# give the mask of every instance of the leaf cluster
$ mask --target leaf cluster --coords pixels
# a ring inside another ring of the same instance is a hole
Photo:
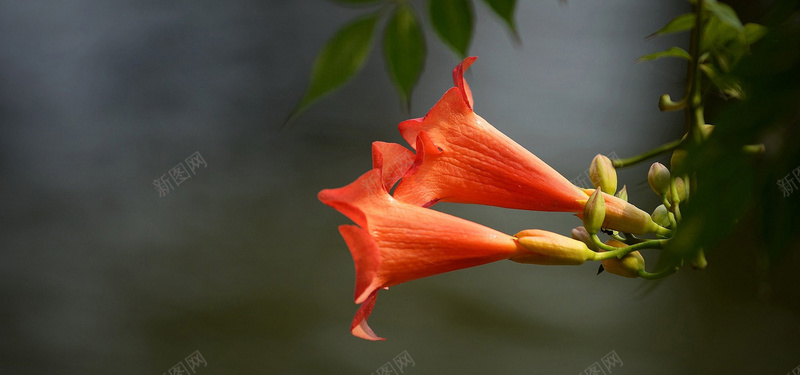
[[[385,19],[381,43],[387,73],[395,87],[402,105],[408,109],[413,90],[423,70],[427,51],[421,17],[409,0],[333,0],[343,5],[369,8],[368,12],[343,25],[324,46],[314,62],[308,87],[302,99],[287,120],[291,121],[319,99],[339,88],[351,79],[361,70],[371,51],[380,21]],[[437,36],[461,58],[466,58],[473,35],[474,25],[474,10],[471,0],[426,0],[430,24]],[[514,38],[518,39],[514,16],[517,0],[482,0],[506,25]]]
[[[724,96],[740,99],[744,98],[744,92],[739,84],[730,78],[729,74],[744,56],[749,55],[751,46],[763,37],[767,30],[764,26],[753,23],[742,24],[734,9],[728,5],[714,0],[703,0],[702,5],[702,25],[699,25],[703,33],[699,39],[701,43],[698,56],[700,70]],[[676,17],[648,37],[649,38],[692,30],[698,28],[696,13],[686,13]],[[684,49],[677,47],[672,47],[666,50],[653,53],[640,57],[637,61],[653,60],[665,57],[675,57],[691,61],[693,57]]]

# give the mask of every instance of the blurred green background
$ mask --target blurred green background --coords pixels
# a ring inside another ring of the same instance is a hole
[[[427,29],[428,61],[407,113],[399,105],[376,44],[363,71],[342,90],[318,102],[297,121],[282,129],[283,122],[303,95],[314,56],[339,26],[366,10],[321,1],[46,1],[5,3],[0,14],[0,169],[2,256],[0,270],[0,374],[164,374],[197,350],[207,362],[193,374],[370,374],[405,351],[415,362],[402,369],[404,374],[580,374],[613,350],[623,363],[605,371],[616,374],[787,373],[800,364],[800,288],[798,252],[789,252],[766,276],[755,248],[762,240],[755,231],[742,230],[708,253],[709,267],[704,271],[685,270],[659,283],[596,274],[597,263],[574,267],[545,267],[502,262],[410,282],[382,292],[369,323],[387,342],[369,342],[350,336],[354,275],[351,257],[336,228],[349,220],[316,200],[318,190],[345,185],[371,167],[370,142],[379,140],[403,143],[396,126],[401,120],[422,116],[452,84],[450,71],[460,60]],[[475,5],[477,23],[470,54],[480,56],[468,74],[477,113],[572,180],[582,176],[595,153],[631,156],[682,136],[683,113],[660,113],[656,104],[661,93],[681,97],[686,62],[676,59],[634,64],[636,57],[686,43],[685,33],[647,41],[643,39],[672,18],[691,9],[687,1],[559,1],[519,2],[516,16],[522,45],[515,45],[502,22],[479,1]],[[509,233],[533,227],[566,234],[580,222],[569,214],[525,212],[486,207],[440,204],[437,208]],[[658,204],[646,181],[647,164],[619,172],[633,203],[649,211]],[[208,162],[162,198],[152,183],[196,151]],[[763,7],[744,2],[739,16],[756,18]],[[784,198],[796,204],[800,193]]]

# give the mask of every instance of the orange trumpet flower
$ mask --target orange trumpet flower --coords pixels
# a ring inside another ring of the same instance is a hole
[[[428,208],[439,201],[479,204],[526,210],[571,212],[582,215],[588,195],[529,151],[502,133],[473,111],[473,101],[471,91],[463,76],[464,71],[475,61],[476,57],[468,57],[453,70],[454,85],[424,117],[405,121],[399,124],[401,135],[417,151],[414,163],[402,179],[393,194],[396,199]],[[607,214],[606,227],[632,233],[641,234],[655,231],[658,226],[650,220],[649,215],[624,201],[610,195],[605,197],[608,206],[615,207]]]
[[[354,221],[358,225],[341,225],[339,229],[353,256],[356,272],[355,302],[361,305],[351,325],[351,332],[356,336],[370,340],[381,340],[366,323],[374,306],[378,290],[416,279],[506,259],[510,259],[521,263],[548,264],[580,264],[594,257],[595,253],[580,242],[548,232],[535,230],[523,231],[516,238],[476,223],[426,208],[394,199],[387,191],[401,175],[390,171],[404,169],[413,162],[413,154],[401,145],[377,142],[373,144],[374,168],[343,188],[322,190],[318,195],[319,200],[336,209]]]

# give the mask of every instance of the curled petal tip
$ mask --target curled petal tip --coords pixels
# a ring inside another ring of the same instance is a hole
[[[363,304],[359,308],[354,317],[351,327],[351,332],[354,336],[372,341],[381,341],[386,339],[376,335],[367,322],[367,318],[370,316],[375,304],[377,296],[377,291],[373,291]]]
[[[453,73],[453,77],[455,86],[459,89],[465,102],[471,110],[473,108],[473,100],[472,96],[471,91],[466,81],[463,77],[464,73],[472,64],[477,58],[476,56],[471,56],[466,58],[458,65],[454,68]]]

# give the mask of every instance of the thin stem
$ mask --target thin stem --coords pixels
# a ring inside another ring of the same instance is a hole
[[[663,240],[652,240],[643,242],[629,246],[620,248],[613,247],[605,244],[600,241],[596,234],[592,234],[591,237],[594,243],[601,249],[605,251],[601,253],[595,253],[592,260],[601,260],[617,258],[621,258],[633,251],[648,248],[659,249],[663,247]]]
[[[666,277],[678,271],[679,267],[676,266],[659,272],[653,273],[648,272],[644,270],[640,270],[638,273],[638,276],[644,279],[650,280],[654,280]]]
[[[687,101],[685,109],[685,119],[688,137],[689,141],[696,144],[700,143],[702,139],[701,126],[705,124],[703,113],[703,105],[700,78],[700,59],[701,41],[703,34],[703,0],[697,0],[694,10],[695,16],[695,26],[691,31],[689,52],[691,59],[688,64],[687,71],[687,92],[685,97]]]
[[[676,222],[680,222],[682,220],[679,206],[681,201],[677,191],[677,188],[675,183],[675,179],[670,180],[670,193],[672,200],[672,205],[671,209],[674,214]]]
[[[666,152],[672,151],[676,148],[681,144],[682,140],[676,140],[657,147],[646,152],[632,157],[621,159],[616,159],[612,160],[614,168],[622,168],[637,164],[646,160],[654,157]]]
[[[629,245],[631,245],[641,243],[647,241],[642,239],[641,239],[629,233],[624,233],[625,237],[625,241],[622,241],[625,243]]]

